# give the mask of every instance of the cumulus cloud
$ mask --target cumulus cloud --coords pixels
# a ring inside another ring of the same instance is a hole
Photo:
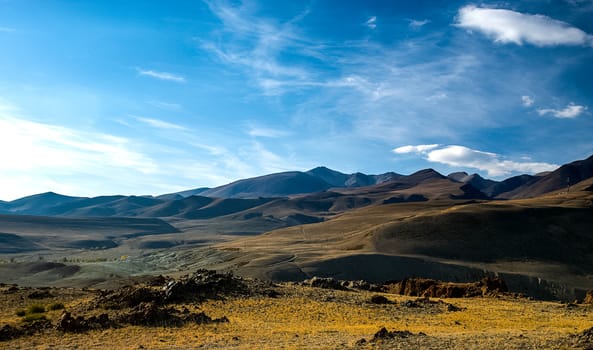
[[[161,80],[170,81],[181,83],[183,83],[187,80],[182,76],[171,73],[165,72],[160,72],[152,70],[148,70],[138,69],[138,74],[142,76],[146,76]]]
[[[377,25],[376,24],[376,20],[377,20],[376,16],[373,16],[369,18],[365,23],[366,26],[371,29],[375,29]]]
[[[397,154],[418,153],[423,153],[431,150],[438,147],[440,145],[436,144],[429,144],[425,145],[408,145],[399,147],[394,149],[393,152]]]
[[[533,98],[529,96],[525,95],[521,97],[522,103],[523,106],[528,107],[532,106],[534,103],[535,102]]]
[[[555,170],[559,165],[540,162],[535,162],[527,161],[519,162],[505,159],[502,156],[495,153],[481,151],[458,145],[441,146],[435,145],[425,145],[411,146],[398,147],[393,151],[398,154],[411,153],[420,153],[428,161],[455,167],[468,167],[486,171],[489,176],[497,177],[507,175],[515,172],[526,173],[537,173]]]
[[[593,36],[567,23],[542,15],[531,15],[504,9],[483,8],[470,5],[459,9],[457,26],[482,33],[500,43],[513,43],[519,45],[527,43],[539,46],[580,45],[593,46]]]
[[[537,111],[540,116],[544,116],[545,115],[550,114],[556,118],[565,119],[572,119],[577,117],[583,113],[587,110],[587,106],[578,105],[571,103],[562,109],[538,109]]]

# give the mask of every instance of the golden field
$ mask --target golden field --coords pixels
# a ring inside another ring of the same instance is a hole
[[[232,297],[200,303],[178,304],[176,308],[186,307],[193,311],[202,311],[214,318],[226,316],[230,322],[204,325],[187,324],[181,327],[152,327],[123,325],[119,327],[76,333],[65,333],[54,330],[46,330],[41,333],[0,342],[1,349],[256,349],[340,349],[344,348],[459,349],[584,349],[592,344],[579,342],[575,335],[593,326],[593,306],[538,301],[510,296],[445,299],[436,299],[414,306],[408,306],[405,302],[417,300],[413,297],[360,291],[343,291],[322,289],[291,284],[277,284],[273,288],[280,295],[276,297],[261,296]],[[16,314],[18,310],[32,304],[48,305],[60,300],[72,314],[88,315],[98,310],[88,311],[84,306],[97,292],[68,289],[51,289],[52,298],[32,301],[20,297],[31,291],[22,289],[20,293],[1,293],[0,327],[5,324],[17,325],[23,322]],[[412,335],[400,338],[372,341],[373,335],[384,326],[390,331],[410,331]],[[388,297],[390,304],[375,304],[370,301],[371,297],[378,294]],[[60,317],[62,310],[48,311],[46,315],[53,323]],[[460,311],[448,311],[448,304],[453,304]],[[356,344],[362,337],[368,341],[363,344]]]

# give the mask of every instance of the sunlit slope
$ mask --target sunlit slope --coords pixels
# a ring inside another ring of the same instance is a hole
[[[227,266],[249,275],[280,279],[300,278],[316,274],[379,280],[397,279],[412,275],[420,275],[457,280],[473,278],[485,270],[521,274],[528,276],[547,279],[579,288],[593,287],[587,276],[593,273],[593,193],[584,189],[591,187],[592,179],[571,188],[571,193],[558,192],[532,199],[484,202],[438,199],[422,202],[376,205],[350,211],[325,222],[276,230],[260,236],[222,244],[218,248],[237,252],[237,258]]]

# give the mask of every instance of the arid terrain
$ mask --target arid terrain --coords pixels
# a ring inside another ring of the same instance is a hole
[[[364,178],[317,168],[307,173],[290,172],[243,180],[208,191],[226,198],[173,194],[156,197],[70,197],[48,193],[2,203],[0,218],[0,346],[10,349],[84,349],[88,348],[169,349],[214,348],[315,348],[542,349],[587,349],[593,346],[593,295],[593,158],[568,164],[551,173],[496,182],[458,173],[446,177],[430,169],[405,176],[393,173]],[[569,187],[559,180],[569,175],[578,181]],[[353,179],[362,181],[351,186],[330,187]]]
[[[0,291],[1,318],[0,339],[3,349],[214,349],[218,348],[259,349],[411,349],[589,349],[593,344],[592,305],[538,301],[499,290],[495,280],[485,284],[445,285],[423,291],[425,295],[461,296],[456,298],[421,297],[422,290],[417,288],[428,281],[408,281],[408,287],[371,285],[367,283],[314,278],[303,283],[274,283],[241,279],[202,270],[176,281],[160,277],[145,281],[132,287],[109,291],[91,289],[49,288],[38,289],[3,286]],[[35,307],[46,311],[31,312]],[[401,295],[394,292],[402,292],[415,295]]]

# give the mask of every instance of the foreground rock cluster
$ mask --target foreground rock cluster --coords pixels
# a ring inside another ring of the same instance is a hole
[[[198,303],[211,299],[217,299],[236,296],[246,296],[257,292],[265,294],[264,282],[249,283],[230,274],[222,274],[207,270],[199,270],[193,274],[177,279],[167,279],[161,276],[154,278],[145,285],[129,286],[111,291],[103,291],[88,304],[83,306],[84,311],[97,314],[85,317],[80,315],[76,316],[71,311],[64,311],[54,325],[42,315],[42,319],[19,326],[6,325],[0,328],[0,342],[49,330],[76,333],[99,329],[116,328],[128,325],[171,327],[179,327],[189,323],[198,324],[223,323],[229,320],[225,317],[214,319],[203,312],[193,312],[185,307],[178,307],[182,303]]]

